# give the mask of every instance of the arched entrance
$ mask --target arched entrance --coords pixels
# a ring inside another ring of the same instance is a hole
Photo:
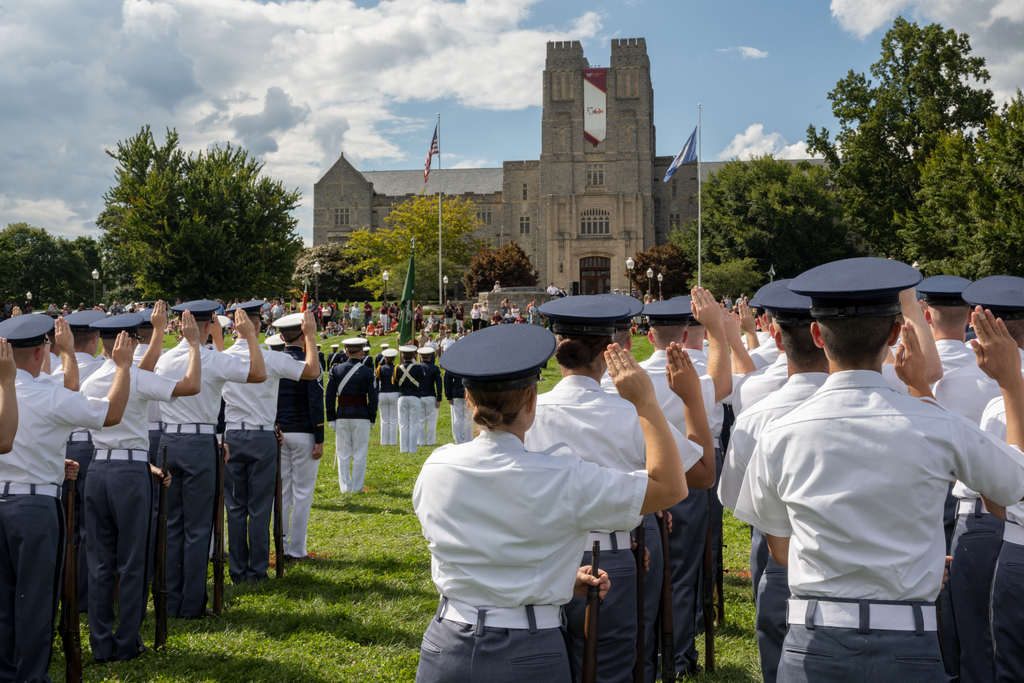
[[[601,294],[610,292],[610,259],[601,257],[588,257],[580,260],[580,272],[581,294]]]

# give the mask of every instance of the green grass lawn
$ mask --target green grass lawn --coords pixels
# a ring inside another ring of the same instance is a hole
[[[81,621],[85,681],[335,682],[414,681],[421,636],[435,611],[438,597],[430,577],[430,556],[412,507],[411,495],[420,467],[432,449],[420,448],[418,455],[399,454],[397,446],[379,447],[379,430],[375,425],[371,437],[366,483],[368,494],[339,494],[333,433],[328,427],[309,526],[309,549],[318,559],[287,566],[285,578],[236,588],[226,579],[224,614],[201,620],[169,620],[168,648],[122,664],[95,664],[89,649],[87,618]],[[700,676],[702,680],[735,683],[761,680],[754,631],[754,611],[748,570],[749,536],[747,527],[727,514],[725,520],[726,620],[716,639],[717,674]],[[439,411],[438,444],[452,441],[447,404]],[[50,672],[54,681],[64,681],[64,658],[57,638]],[[559,377],[557,367],[550,362],[540,391],[550,390]],[[634,354],[643,360],[653,349],[644,337],[634,339]],[[143,625],[144,642],[152,644],[154,624],[151,611]],[[394,344],[394,336],[371,339],[374,354],[382,341]],[[322,341],[327,352],[338,337]]]

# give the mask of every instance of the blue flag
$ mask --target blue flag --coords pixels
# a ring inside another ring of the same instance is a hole
[[[662,182],[667,182],[681,165],[692,162],[697,160],[696,145],[696,137],[697,129],[696,126],[693,132],[681,150],[674,159],[665,176]]]

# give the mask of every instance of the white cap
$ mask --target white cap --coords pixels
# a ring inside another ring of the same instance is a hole
[[[389,348],[382,351],[382,356],[386,358],[395,358],[398,354],[398,350]]]
[[[429,355],[435,352],[434,348],[427,346],[425,346],[418,349],[417,353],[421,355]]]
[[[368,344],[363,347],[363,350],[368,352],[372,349],[371,348]]]
[[[285,340],[278,334],[268,337],[264,340],[267,345],[273,347],[283,347],[285,344]]]
[[[283,316],[272,323],[274,327],[280,330],[301,327],[304,315],[303,313],[296,313],[284,316]]]
[[[381,349],[388,349],[390,344],[384,343],[382,344],[381,345]]]
[[[398,350],[403,353],[414,353],[417,351],[417,347],[410,345],[401,345]]]
[[[364,339],[359,337],[354,338],[349,338],[342,340],[341,344],[347,347],[363,347],[366,343]]]
[[[226,316],[222,315],[218,315],[217,318],[222,328],[226,328],[231,326],[234,324],[232,319]]]
[[[331,347],[332,349],[336,349],[340,347],[339,346],[338,344],[332,344]]]

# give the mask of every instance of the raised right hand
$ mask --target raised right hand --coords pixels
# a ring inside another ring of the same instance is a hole
[[[696,287],[691,290],[691,310],[696,320],[708,329],[709,335],[722,332],[724,321],[725,311],[715,300],[713,294],[701,287]]]
[[[62,353],[67,353],[73,358],[75,353],[74,346],[74,337],[68,324],[63,317],[58,317],[55,322],[55,343]]]
[[[133,359],[133,351],[128,334],[122,331],[117,337],[115,343],[111,356],[118,368],[127,369],[131,367]]]
[[[610,344],[605,352],[605,358],[610,376],[620,396],[636,406],[639,412],[640,408],[651,401],[656,401],[653,383],[649,375],[630,354],[626,352],[617,344]]]
[[[198,326],[192,313],[186,310],[182,315],[181,320],[181,328],[182,336],[190,346],[195,346],[200,343]]]
[[[251,336],[256,335],[255,329],[247,313],[240,309],[237,309],[234,318],[236,332],[243,338],[247,339]],[[220,327],[216,317],[214,317],[215,324]],[[212,331],[215,334],[220,330]]]
[[[12,345],[5,339],[0,337],[0,383],[12,382],[16,379],[17,368],[14,359]]]
[[[978,305],[970,316],[977,336],[971,343],[979,368],[1002,387],[1022,380],[1020,355],[1017,343],[1009,333],[1001,319],[996,319],[990,310],[984,310]]]
[[[160,300],[155,303],[153,311],[150,318],[154,330],[159,330],[161,335],[166,328],[168,316],[167,312],[168,308],[167,304],[164,300]]]
[[[666,367],[666,374],[670,389],[683,400],[685,405],[694,405],[694,401],[702,404],[703,398],[699,376],[688,354],[676,343],[672,343],[666,351],[668,359]]]

